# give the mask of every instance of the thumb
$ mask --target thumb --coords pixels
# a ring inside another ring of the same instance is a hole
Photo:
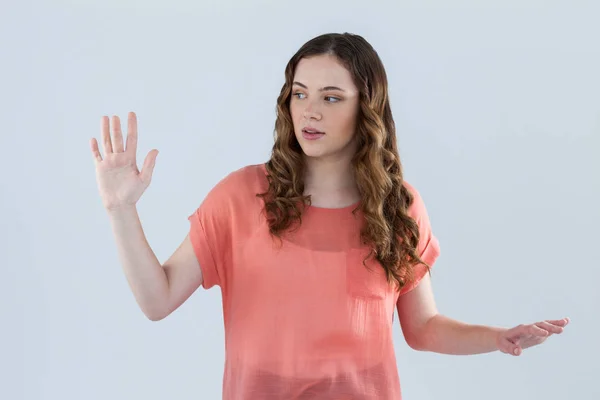
[[[156,161],[157,156],[159,152],[155,149],[150,151],[145,158],[142,169],[140,173],[141,180],[147,185],[149,185],[151,181],[152,175]]]
[[[522,349],[520,345],[521,340],[521,336],[520,332],[523,328],[520,326],[507,330],[502,336],[499,345],[501,351],[505,353],[510,354],[514,356],[518,356],[522,353]]]
[[[520,334],[509,338],[509,343],[511,343],[510,348],[511,354],[517,356],[521,355],[522,352],[521,343],[520,344],[522,337]]]
[[[514,343],[515,342],[508,337],[506,336],[501,336],[498,341],[498,349],[503,353],[513,355],[518,355],[520,354],[519,345]]]

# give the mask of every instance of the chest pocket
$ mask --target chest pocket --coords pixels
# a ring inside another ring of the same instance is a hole
[[[372,255],[369,259],[365,260],[369,252],[369,249],[349,249],[346,254],[346,288],[348,296],[363,298],[363,299],[380,300],[386,299],[392,292],[392,285],[388,284],[385,271],[379,262]]]

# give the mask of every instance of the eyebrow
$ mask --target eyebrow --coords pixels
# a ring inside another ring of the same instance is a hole
[[[336,90],[344,92],[346,91],[336,86],[327,86],[320,89],[319,90],[321,91]],[[306,89],[308,89],[307,86],[299,82],[296,81],[292,83],[299,86],[300,86]]]

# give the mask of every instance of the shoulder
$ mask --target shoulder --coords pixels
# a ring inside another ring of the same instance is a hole
[[[231,209],[232,206],[239,207],[247,206],[256,201],[256,194],[265,191],[268,186],[264,164],[256,164],[242,167],[229,173],[224,177],[218,181],[210,191],[204,200],[204,203],[209,203],[214,207],[220,209]]]
[[[413,196],[418,193],[417,189],[411,184],[405,180],[403,180],[403,185]]]
[[[426,213],[426,208],[421,194],[418,189],[407,181],[403,181],[403,185],[412,196],[412,201],[408,208],[408,214],[413,218],[417,218]]]
[[[215,188],[217,188],[221,191],[229,192],[233,195],[236,193],[242,193],[249,190],[263,190],[264,184],[267,182],[266,177],[266,170],[264,164],[255,164],[253,165],[248,165],[233,171],[228,174],[218,182]]]
[[[265,178],[266,172],[265,163],[257,164],[248,165],[233,171],[224,179],[238,183],[254,184],[261,180]]]

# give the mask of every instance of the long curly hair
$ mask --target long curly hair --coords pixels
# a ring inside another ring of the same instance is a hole
[[[266,163],[268,191],[256,195],[264,199],[264,210],[271,235],[281,239],[282,233],[296,223],[301,223],[304,207],[310,204],[310,195],[304,195],[304,180],[305,164],[302,150],[295,136],[290,107],[293,79],[297,65],[302,58],[326,54],[335,56],[349,70],[360,93],[359,107],[356,130],[358,149],[352,160],[355,177],[361,198],[358,208],[364,215],[365,221],[360,233],[361,242],[371,247],[369,257],[374,255],[385,271],[389,283],[394,282],[398,291],[414,279],[414,264],[423,263],[429,271],[430,266],[421,260],[417,252],[419,240],[419,229],[416,222],[408,215],[408,209],[413,201],[413,196],[404,185],[402,167],[397,146],[395,127],[389,100],[387,76],[382,62],[373,47],[360,35],[348,33],[331,33],[318,36],[305,43],[290,60],[285,69],[285,82],[277,99],[276,118],[274,134],[275,138],[270,160]]]

